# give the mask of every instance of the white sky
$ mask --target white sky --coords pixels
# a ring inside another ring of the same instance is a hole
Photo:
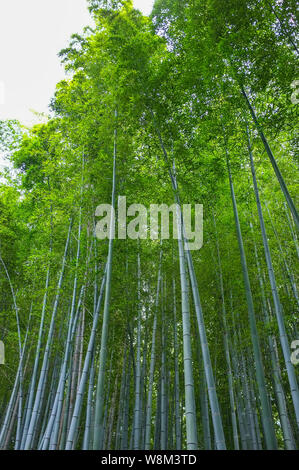
[[[60,50],[68,45],[71,34],[82,32],[83,27],[92,23],[87,8],[87,0],[0,0],[0,119],[17,119],[26,125],[30,125],[39,120],[30,110],[47,113],[50,100],[53,95],[56,83],[64,78],[64,70],[57,55]],[[150,14],[154,0],[135,0],[133,5],[145,14]]]

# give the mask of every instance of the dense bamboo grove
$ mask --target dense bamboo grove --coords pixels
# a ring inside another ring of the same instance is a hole
[[[10,160],[10,169],[2,173],[0,187],[0,338],[5,347],[5,364],[0,365],[0,448],[24,450],[127,449],[297,449],[299,442],[298,354],[293,346],[298,337],[299,294],[296,286],[299,250],[296,175],[298,168],[296,121],[299,107],[294,82],[298,77],[297,13],[295,0],[156,0],[150,19],[134,9],[130,1],[89,0],[89,8],[97,24],[94,30],[87,28],[82,35],[74,34],[68,48],[59,53],[70,77],[58,84],[51,105],[51,115],[47,122],[26,130],[16,121],[0,121],[1,152]],[[116,209],[116,228],[119,222],[119,196],[127,197],[127,204],[177,204],[178,239],[151,239],[142,229],[132,212],[127,221],[135,225],[135,239],[124,236],[101,240],[95,236],[99,204],[109,204]],[[182,204],[204,204],[204,241],[201,250],[189,250]]]

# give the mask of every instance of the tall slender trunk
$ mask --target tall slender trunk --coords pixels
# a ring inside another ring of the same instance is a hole
[[[97,386],[96,397],[95,420],[94,432],[93,449],[98,451],[100,447],[101,434],[103,430],[104,385],[107,351],[108,335],[109,321],[110,299],[112,267],[113,243],[115,224],[115,219],[114,215],[115,207],[116,177],[116,164],[117,142],[117,130],[115,126],[114,135],[113,176],[112,179],[112,191],[111,204],[112,208],[110,224],[110,232],[107,265],[107,270],[105,294],[105,298],[102,329],[101,344],[99,362],[99,366]],[[117,111],[115,111],[115,117],[117,120]]]
[[[162,281],[162,296],[161,294],[162,299],[161,318],[161,356],[161,420],[160,443],[160,450],[167,450],[167,413],[166,406],[167,402],[166,387],[166,342],[165,333],[166,335],[165,328],[165,303],[164,299],[165,293],[165,289]]]
[[[266,208],[272,228],[276,239],[283,263],[284,268],[288,279],[290,283],[292,290],[298,306],[299,306],[299,298],[296,284],[295,283],[294,279],[284,253],[282,247],[277,231],[274,224],[266,201],[264,201],[264,204]]]
[[[173,325],[174,331],[174,354],[175,376],[174,384],[175,390],[175,425],[176,449],[180,450],[182,446],[181,416],[180,399],[180,390],[179,367],[179,359],[178,361],[179,353],[178,339],[177,328],[176,305],[176,290],[175,279],[173,279],[173,311],[174,321]]]
[[[139,450],[140,442],[141,411],[141,347],[141,310],[140,289],[140,285],[141,281],[140,278],[141,274],[140,269],[140,254],[138,250],[137,267],[138,272],[137,275],[138,282],[137,291],[137,340],[136,363],[135,390],[135,398],[134,417],[134,421],[133,425],[134,427],[133,450]]]
[[[38,416],[38,412],[41,399],[45,386],[46,378],[46,374],[48,369],[48,365],[52,341],[53,338],[55,321],[60,297],[65,267],[71,232],[72,224],[72,219],[69,225],[69,229],[65,247],[61,270],[57,287],[57,292],[55,298],[51,320],[47,341],[44,354],[43,361],[38,384],[37,389],[35,396],[34,404],[24,447],[24,450],[29,450],[31,447],[33,438],[36,428]]]
[[[156,351],[155,353],[156,343],[157,317],[158,310],[159,304],[159,297],[161,285],[161,269],[162,257],[163,253],[161,248],[158,274],[157,287],[155,303],[154,310],[154,315],[152,335],[151,355],[148,391],[147,403],[146,408],[146,418],[145,441],[145,450],[149,450],[151,446],[151,439],[152,417],[152,400],[153,384],[155,365]]]
[[[279,335],[289,381],[298,427],[299,429],[299,391],[296,377],[294,367],[291,361],[291,353],[289,345],[283,317],[276,281],[267,235],[261,206],[255,171],[250,139],[248,128],[247,126],[248,149],[250,158],[250,162],[253,181],[256,200],[262,236],[269,279],[271,287],[275,313],[279,330]]]
[[[255,365],[256,377],[258,383],[259,395],[261,405],[262,419],[267,449],[277,449],[277,444],[273,424],[269,399],[267,394],[265,378],[261,352],[259,338],[257,328],[253,301],[250,282],[248,272],[246,258],[240,224],[237,206],[235,196],[232,178],[228,156],[227,154],[227,164],[233,208],[238,241],[240,253],[245,290],[248,309],[250,327],[253,349]]]
[[[228,377],[228,383],[231,413],[232,428],[233,432],[234,448],[235,450],[239,450],[239,444],[235,404],[234,390],[233,379],[229,347],[228,337],[227,316],[225,304],[224,290],[222,269],[220,252],[216,221],[213,213],[213,218],[215,230],[217,254],[219,274],[220,289],[222,302],[222,319],[224,331],[224,335],[223,337],[225,354],[226,358]]]
[[[93,323],[88,345],[84,363],[83,369],[78,388],[71,421],[66,444],[66,450],[71,450],[73,446],[74,438],[77,432],[79,422],[81,413],[83,397],[87,380],[90,364],[93,354],[94,354],[95,340],[100,310],[102,302],[104,290],[106,282],[106,267],[105,270],[102,281],[98,300],[96,310],[94,314]]]
[[[38,339],[35,355],[34,364],[29,390],[29,395],[27,408],[25,416],[25,420],[20,448],[22,450],[24,447],[27,435],[29,424],[31,418],[35,388],[37,377],[39,362],[42,340],[44,325],[45,315],[47,300],[49,283],[50,271],[50,263],[47,270],[45,286],[45,293],[44,293],[42,309]]]
[[[272,165],[287,203],[293,216],[296,226],[299,231],[299,217],[294,203],[290,195],[287,187],[279,169],[277,163],[270,147],[260,124],[253,108],[251,104],[248,96],[243,86],[241,86],[241,92],[244,97],[253,120],[255,124],[259,134]]]
[[[285,445],[288,450],[293,450],[295,446],[291,428],[289,422],[284,391],[283,389],[278,356],[276,346],[276,340],[274,336],[268,335],[268,342],[270,353],[272,370],[273,372],[273,381],[281,424],[283,432]],[[255,240],[254,241],[254,249],[257,268],[257,272],[262,296],[262,307],[266,323],[269,324],[270,318],[268,311],[263,279]],[[252,224],[250,224],[252,231],[253,232]],[[269,303],[269,310],[271,313],[270,305]]]
[[[225,439],[217,394],[207,339],[206,332],[197,281],[194,269],[192,257],[186,243],[184,227],[181,211],[181,206],[178,187],[175,174],[170,165],[168,154],[164,145],[160,130],[156,124],[154,115],[152,110],[150,109],[163,154],[168,170],[174,194],[175,200],[179,208],[178,222],[179,226],[178,232],[180,235],[178,242],[180,251],[180,244],[183,245],[182,238],[184,238],[186,253],[188,269],[191,281],[192,291],[201,343],[202,352],[205,372],[212,415],[214,429],[217,445],[217,449],[222,450],[226,449]],[[187,428],[189,435],[187,439],[190,443],[191,448],[197,447],[196,416],[195,407],[188,412],[188,420],[189,424]],[[187,308],[186,313],[188,315],[183,315],[183,326],[184,350],[186,355],[188,366],[192,367],[190,361],[192,355],[187,356],[190,345],[190,338],[188,334],[188,323],[190,325]],[[193,381],[193,377],[191,383],[185,381],[186,388],[192,390],[191,394],[194,398],[194,391],[192,387]],[[180,255],[181,268],[181,273],[184,277],[185,269],[183,262],[184,257]],[[193,375],[192,368],[187,367],[187,375]],[[191,400],[189,409],[193,407],[193,400],[191,396]],[[187,280],[183,280],[183,288],[184,286]],[[185,392],[185,397],[189,396]]]

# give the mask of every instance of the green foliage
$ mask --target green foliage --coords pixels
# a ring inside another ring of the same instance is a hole
[[[246,121],[250,129],[256,173],[288,339],[295,340],[298,329],[298,300],[296,293],[298,241],[295,227],[261,140],[251,119],[240,91],[242,85],[246,90],[294,201],[299,194],[295,176],[298,166],[296,121],[299,107],[291,103],[291,82],[298,78],[296,35],[297,22],[295,1],[207,0],[180,1],[156,0],[150,19],[134,9],[131,1],[89,0],[89,8],[96,21],[96,27],[72,36],[69,46],[59,54],[71,77],[58,83],[51,105],[54,117],[25,132],[16,121],[0,121],[0,152],[9,158],[13,168],[0,182],[0,253],[7,267],[16,296],[23,339],[32,313],[24,374],[24,387],[27,392],[30,383],[45,293],[47,297],[41,352],[45,347],[70,218],[73,225],[51,350],[46,390],[56,393],[55,369],[64,356],[75,277],[78,285],[75,303],[82,285],[86,285],[80,314],[84,332],[72,346],[72,354],[81,354],[81,363],[87,350],[94,312],[94,298],[98,296],[108,251],[108,242],[95,240],[96,206],[111,202],[114,130],[117,129],[116,194],[127,197],[127,204],[173,204],[174,197],[169,176],[174,161],[181,203],[204,204],[204,247],[192,254],[198,284],[227,447],[234,448],[227,365],[223,339],[228,338],[235,398],[245,414],[246,402],[244,379],[248,380],[253,397],[257,396],[248,313],[227,171],[227,155],[231,167],[265,371],[267,392],[270,397],[279,449],[284,447],[280,411],[273,376],[268,337],[280,338],[277,323],[272,313],[272,299],[250,170],[246,136]],[[126,405],[129,418],[127,432],[132,433],[134,409],[134,388],[138,314],[137,248],[141,258],[141,349],[145,367],[143,402],[144,413],[147,396],[160,248],[160,241],[137,241],[115,239],[112,269],[109,329],[107,352],[111,367],[105,378],[107,412],[115,406],[115,417],[110,414],[112,446],[117,447],[117,419],[125,420]],[[169,430],[167,448],[175,448],[175,392],[179,391],[183,436],[182,448],[186,448],[186,422],[182,415],[184,404],[184,364],[179,261],[176,240],[163,241],[162,288],[159,306],[152,402],[155,419],[159,414],[162,349],[166,355]],[[0,335],[6,340],[7,364],[0,367],[0,406],[6,409],[17,369],[18,339],[10,285],[0,264]],[[195,311],[190,289],[191,335],[199,445],[203,448],[207,439],[202,397],[206,393]],[[278,344],[278,363],[294,439],[298,442],[293,405],[281,349]],[[261,446],[265,448],[265,435],[261,422],[260,403],[253,398],[251,406],[256,414]],[[77,448],[82,448],[87,399],[84,394]],[[177,326],[179,379],[177,385],[174,365],[174,326]],[[96,360],[100,346],[102,321],[100,317],[93,354]],[[265,315],[260,284],[262,276],[270,320]],[[176,286],[177,325],[173,321],[173,280]],[[41,414],[48,423],[49,415],[45,398]],[[79,264],[77,262],[78,230],[81,219]],[[69,376],[79,374],[69,360]],[[220,253],[223,293],[221,287],[217,245]],[[239,447],[243,438],[238,416]],[[14,447],[15,431],[6,445]],[[260,275],[256,265],[255,247],[261,268]],[[115,396],[127,397],[122,401],[115,405]],[[48,268],[50,272],[48,290],[45,285]],[[151,439],[152,447],[159,436],[157,432]],[[226,312],[226,327],[223,321],[223,304]],[[67,381],[63,393],[69,393]]]

